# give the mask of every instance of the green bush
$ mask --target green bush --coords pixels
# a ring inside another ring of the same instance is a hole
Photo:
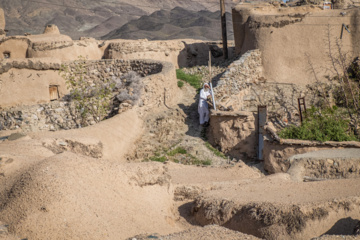
[[[188,83],[196,89],[198,90],[199,89],[202,87],[202,77],[200,75],[196,75],[186,74],[182,69],[178,69],[177,68],[176,73],[177,78],[182,80]]]
[[[177,84],[178,87],[181,88],[183,87],[184,83],[183,81],[178,81]]]
[[[152,156],[154,157],[150,157],[151,162],[152,161],[163,162],[167,161],[167,158],[164,156],[158,157],[160,156]]]
[[[304,121],[301,126],[295,126],[293,125],[283,129],[279,134],[280,138],[290,139],[313,140],[324,142],[327,141],[356,141],[357,139],[351,132],[349,128],[349,121],[343,118],[343,114],[339,111],[337,107],[323,109],[323,110],[313,107],[311,109],[307,109],[307,113]]]
[[[222,158],[227,159],[227,157],[221,152],[212,146],[209,142],[205,142],[205,146],[217,156]]]
[[[168,156],[175,156],[177,154],[186,154],[187,152],[184,148],[180,147],[178,147],[168,153]]]

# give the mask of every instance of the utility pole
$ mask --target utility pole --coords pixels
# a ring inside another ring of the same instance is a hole
[[[223,49],[224,59],[228,59],[228,55],[227,40],[226,20],[225,11],[225,0],[220,0],[221,17],[221,21],[222,35]]]

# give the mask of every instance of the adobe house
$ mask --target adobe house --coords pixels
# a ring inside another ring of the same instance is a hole
[[[357,17],[360,13],[358,9],[347,9],[345,13],[342,9],[325,10],[320,6],[307,6],[284,8],[267,3],[257,4],[249,4],[243,3],[232,9],[236,53],[242,56],[230,65],[214,89],[218,111],[211,112],[209,141],[231,157],[243,159],[251,158],[264,160],[264,167],[269,173],[286,172],[291,164],[286,160],[292,155],[321,149],[342,148],[359,148],[360,144],[352,142],[327,143],[279,139],[263,131],[263,140],[260,145],[259,131],[266,128],[258,124],[258,106],[267,106],[268,119],[284,126],[288,123],[299,122],[298,98],[305,98],[308,107],[317,103],[317,95],[306,85],[311,85],[316,91],[317,81],[327,82],[326,75],[331,75],[331,65],[329,55],[329,50],[337,52],[336,43],[341,43],[343,52],[350,51],[357,57],[359,53],[359,27],[356,21]],[[343,24],[349,29],[350,33],[343,28]]]
[[[261,51],[264,71],[264,77],[270,82],[293,83],[299,85],[305,85],[315,81],[314,73],[311,68],[316,72],[317,76],[320,81],[326,81],[324,76],[329,75],[329,68],[331,68],[329,60],[329,39],[330,41],[330,50],[336,51],[335,45],[337,40],[342,46],[344,52],[349,51],[357,55],[359,54],[360,27],[357,20],[360,13],[359,8],[324,10],[323,6],[307,5],[296,7],[281,7],[266,3],[254,5],[244,3],[236,6],[232,10],[233,23],[236,53],[241,55],[249,50],[258,49]],[[343,24],[348,27],[350,33],[342,28]]]

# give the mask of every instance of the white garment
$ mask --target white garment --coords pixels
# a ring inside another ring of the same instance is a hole
[[[204,123],[209,121],[209,113],[207,101],[206,101],[208,96],[211,95],[210,91],[205,91],[204,87],[200,92],[200,95],[198,108],[200,124],[204,124]]]

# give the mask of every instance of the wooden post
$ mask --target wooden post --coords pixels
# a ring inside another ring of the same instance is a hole
[[[221,21],[222,35],[223,49],[224,59],[228,59],[228,55],[227,38],[226,22],[225,9],[225,0],[220,0],[221,17]]]
[[[211,51],[209,51],[209,60],[208,64],[209,70],[209,82],[212,82],[212,71],[211,67],[212,63],[211,55]]]
[[[215,111],[217,110],[216,107],[215,99],[212,83],[212,71],[211,67],[212,63],[211,55],[211,51],[209,51],[209,60],[208,64],[209,68],[209,80],[211,91],[213,106]]]

